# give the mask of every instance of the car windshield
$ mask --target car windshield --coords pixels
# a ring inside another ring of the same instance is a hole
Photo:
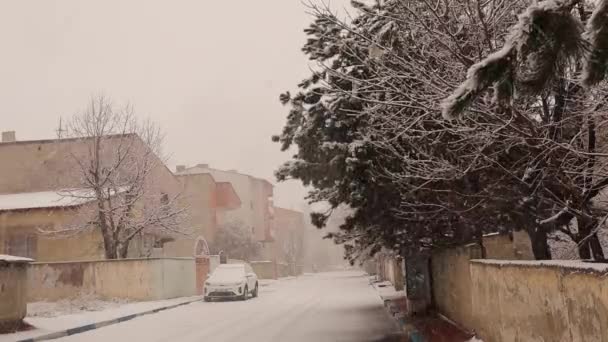
[[[243,267],[218,267],[213,273],[210,279],[214,281],[232,281],[239,280],[243,277],[245,272]]]

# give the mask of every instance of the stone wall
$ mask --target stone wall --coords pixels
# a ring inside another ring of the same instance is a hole
[[[106,299],[121,298],[135,300],[155,300],[196,295],[196,283],[195,262],[193,258],[151,258],[147,259],[108,260],[73,262],[36,263],[31,264],[27,274],[29,290],[28,291],[29,301],[51,301],[74,297],[84,294],[92,294]]]

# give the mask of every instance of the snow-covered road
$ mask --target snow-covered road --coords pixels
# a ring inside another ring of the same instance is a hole
[[[369,285],[367,276],[360,272],[336,272],[302,276],[296,279],[279,281],[261,288],[260,297],[241,302],[214,302],[210,303],[198,302],[163,312],[138,318],[115,325],[56,340],[64,342],[118,342],[122,341],[171,342],[206,342],[243,341],[254,342],[283,341],[296,342],[313,341],[317,342],[326,341],[363,342],[376,341],[395,332],[397,328],[386,312],[376,291]]]

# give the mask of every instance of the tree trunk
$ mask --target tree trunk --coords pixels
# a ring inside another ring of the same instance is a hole
[[[589,244],[591,249],[594,260],[599,261],[605,261],[605,257],[604,254],[603,249],[599,240],[597,233],[595,233],[591,236],[589,240]]]
[[[476,238],[481,250],[481,257],[482,259],[486,259],[487,256],[486,249],[483,242],[483,232],[481,228],[478,228],[476,232]]]
[[[548,243],[548,234],[547,229],[538,225],[530,226],[527,231],[531,241],[532,249],[534,255],[536,260],[551,260],[551,256],[550,247]]]
[[[130,243],[130,240],[121,243],[119,249],[119,258],[124,259],[128,257],[128,251]]]
[[[111,234],[106,230],[102,228],[101,231],[103,239],[104,247],[104,251],[106,259],[117,259],[118,257],[118,248],[117,248],[115,240],[113,240]]]
[[[581,259],[586,260],[591,259],[591,253],[588,239],[578,246],[579,255]]]
[[[600,261],[606,260],[604,254],[601,244],[597,235],[597,233],[591,233],[597,224],[597,220],[589,219],[579,219],[579,238],[577,242],[584,241],[578,246],[579,251],[579,255],[581,259],[592,259]]]

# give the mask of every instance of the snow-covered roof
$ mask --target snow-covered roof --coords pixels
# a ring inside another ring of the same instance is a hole
[[[61,190],[53,191],[34,192],[7,194],[0,194],[0,211],[6,211],[49,208],[74,207],[93,201],[96,197],[91,189],[65,189]],[[122,188],[119,192],[123,192]]]
[[[10,255],[0,254],[0,261],[11,262],[20,263],[27,262],[31,262],[34,260],[32,259],[23,257],[15,256]]]

